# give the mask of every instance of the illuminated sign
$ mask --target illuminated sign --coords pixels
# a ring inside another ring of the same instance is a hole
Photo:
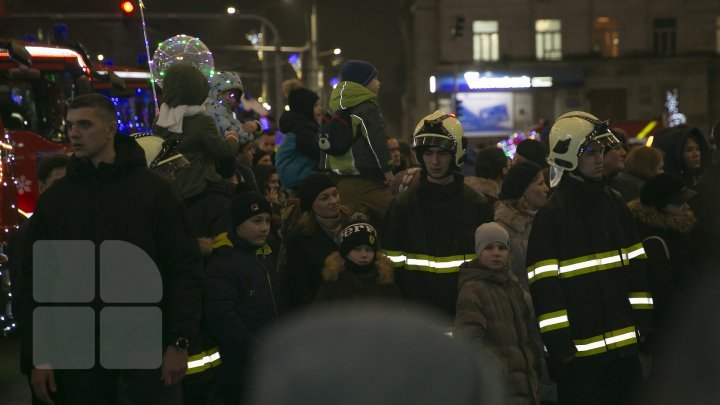
[[[441,93],[440,94],[502,90],[567,87],[575,87],[582,86],[584,81],[582,70],[573,68],[558,68],[554,69],[533,69],[523,72],[470,71],[429,76],[428,88],[431,94]]]

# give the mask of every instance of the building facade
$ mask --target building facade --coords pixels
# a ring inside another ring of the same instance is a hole
[[[699,127],[706,133],[715,121],[720,120],[720,1],[711,0],[416,0],[411,10],[410,20],[412,41],[411,62],[407,65],[408,125],[436,108],[459,112],[469,136],[499,136],[530,130],[540,118],[552,119],[569,110],[585,110],[601,118],[615,121],[667,123],[668,114],[667,102],[679,102],[679,111],[685,115],[688,124]]]

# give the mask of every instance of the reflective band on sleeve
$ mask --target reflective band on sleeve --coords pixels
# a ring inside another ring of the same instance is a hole
[[[407,258],[404,253],[405,252],[400,251],[396,251],[386,250],[384,252],[387,257],[393,262],[394,267],[400,267],[404,266]]]
[[[569,321],[566,310],[562,310],[555,312],[544,314],[538,317],[539,325],[541,333],[545,333],[550,331],[559,329],[569,327]]]
[[[532,266],[528,267],[528,279],[529,283],[533,283],[535,281],[546,277],[557,276],[558,272],[558,261],[553,259],[548,260],[544,260],[536,263]]]
[[[637,343],[637,335],[634,327],[628,327],[606,333],[600,336],[596,336],[591,338],[578,340],[573,340],[577,350],[576,357],[583,357],[597,354],[605,352],[609,350],[615,349]]]
[[[210,368],[218,365],[221,363],[220,358],[220,354],[217,348],[213,348],[205,352],[192,356],[188,358],[187,369],[186,374],[193,374],[198,373]]]
[[[634,259],[640,259],[647,258],[646,253],[641,243],[632,246],[626,249],[623,249],[623,253],[624,259],[628,261]]]
[[[633,292],[628,295],[629,301],[633,309],[641,310],[648,309],[653,309],[654,305],[653,299],[650,293],[642,292]]]
[[[569,277],[586,273],[618,267],[622,266],[622,257],[616,252],[610,252],[606,253],[587,256],[580,258],[561,262],[558,272],[561,277]]]
[[[423,271],[435,273],[453,273],[459,271],[459,265],[472,260],[477,256],[473,254],[442,257],[436,257],[425,255],[408,253],[406,259],[406,269],[409,270]]]

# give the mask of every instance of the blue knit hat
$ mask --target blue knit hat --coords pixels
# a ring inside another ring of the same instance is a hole
[[[359,60],[347,60],[341,68],[341,80],[354,82],[366,86],[377,76],[378,72],[376,68],[371,64],[367,62]]]

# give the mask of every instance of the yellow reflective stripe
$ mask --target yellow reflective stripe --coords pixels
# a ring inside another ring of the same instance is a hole
[[[597,271],[618,267],[622,266],[622,258],[618,252],[604,252],[606,253],[595,254],[560,262],[558,273],[561,278],[565,278]]]
[[[394,267],[402,267],[405,263],[407,259],[403,251],[397,251],[385,250],[384,253],[393,263]]]
[[[188,357],[188,361],[186,375],[198,373],[221,364],[220,354],[217,347],[215,347],[209,350],[199,353],[199,354]]]
[[[608,350],[615,349],[637,343],[637,335],[634,327],[628,327],[605,333],[605,334],[584,339],[573,340],[577,350],[576,357],[584,357],[605,352]]]
[[[630,303],[633,309],[653,309],[654,305],[653,299],[650,293],[644,292],[633,292],[628,295]]]
[[[639,243],[625,249],[622,249],[623,253],[623,257],[627,260],[648,258],[647,257],[646,253],[641,243]]]
[[[533,283],[533,282],[545,277],[556,276],[558,271],[558,261],[554,259],[540,261],[531,266],[527,268],[528,273],[528,277],[529,283]]]
[[[601,353],[606,352],[607,348],[602,335],[601,335],[586,339],[572,340],[575,344],[577,350],[576,357],[583,357]]]
[[[610,332],[605,335],[605,342],[609,350],[637,343],[637,336],[634,326],[625,328]]]
[[[569,327],[569,321],[566,310],[562,310],[555,312],[544,314],[538,317],[539,325],[541,333],[545,333],[550,331],[559,329]]]
[[[409,270],[423,271],[435,273],[451,273],[459,271],[459,266],[463,263],[473,260],[476,256],[475,254],[457,255],[442,257],[437,257],[420,254],[408,253],[406,259],[406,269]]]

